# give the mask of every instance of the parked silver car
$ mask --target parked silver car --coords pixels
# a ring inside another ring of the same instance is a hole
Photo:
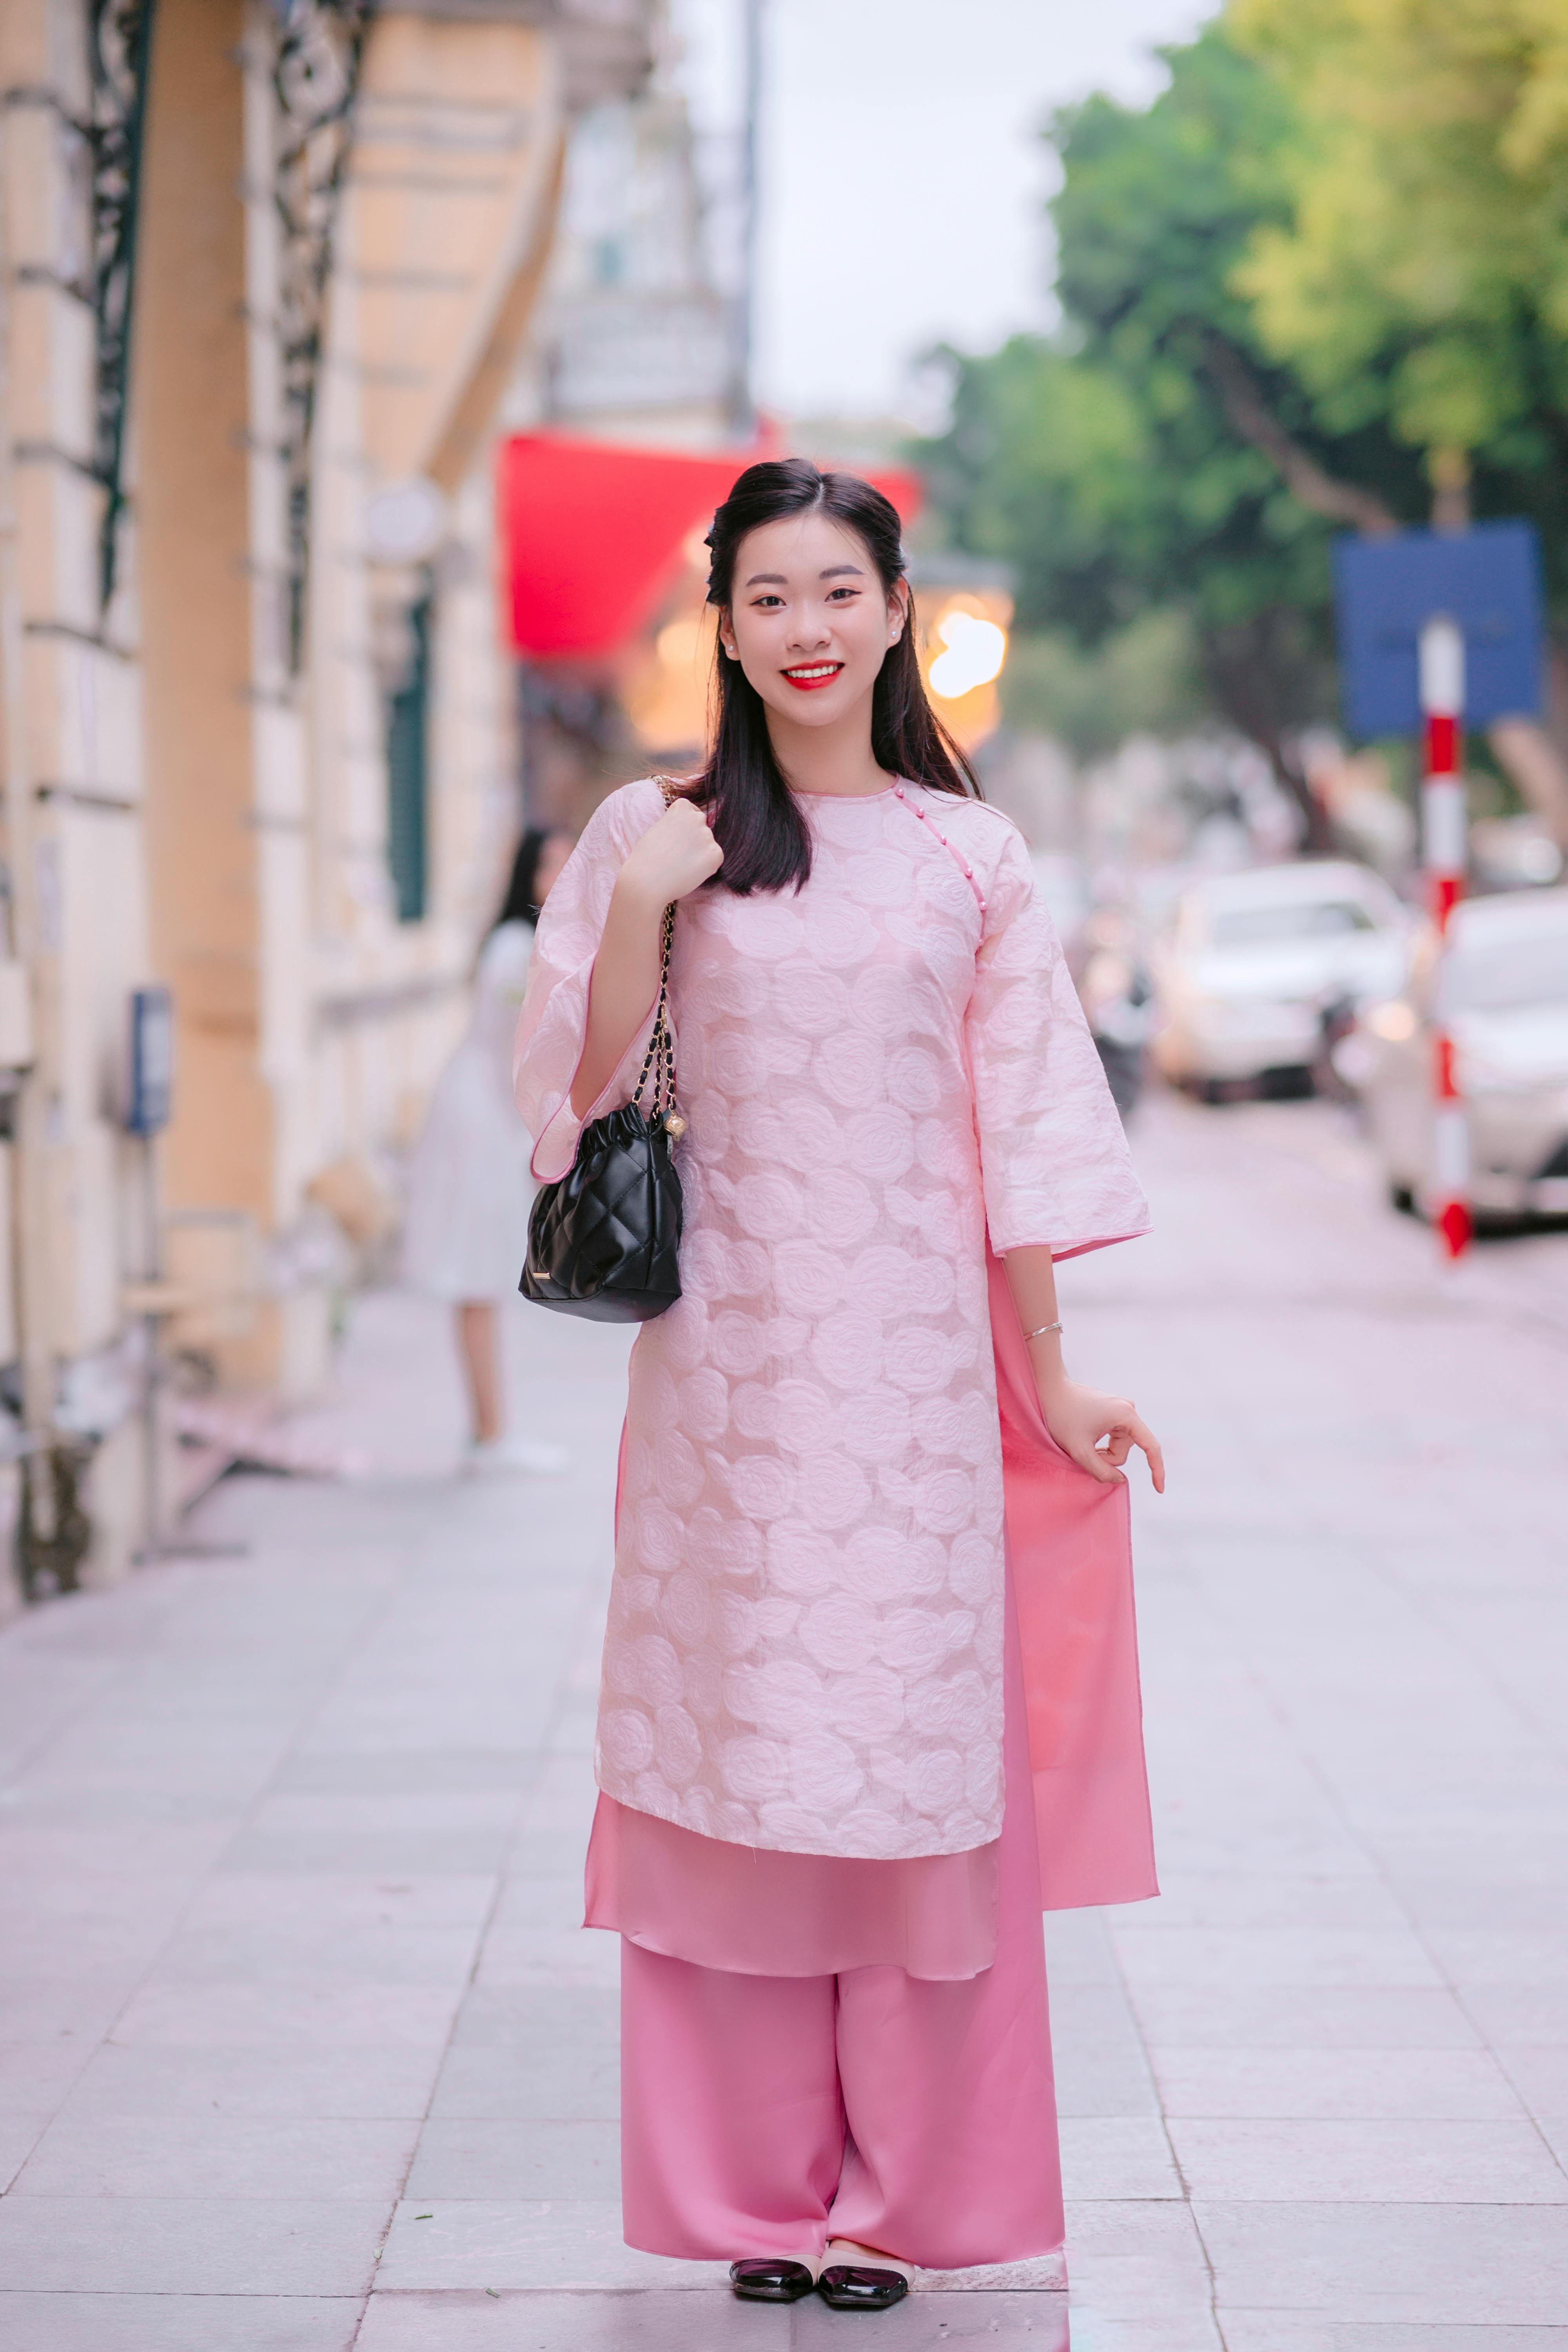
[[[1321,1057],[1326,1016],[1338,1007],[1388,996],[1402,985],[1408,964],[1410,918],[1392,891],[1371,870],[1348,861],[1304,861],[1205,878],[1187,888],[1178,903],[1173,926],[1152,956],[1160,1014],[1151,1051],[1166,1077],[1215,1094],[1230,1084],[1288,1074],[1302,1077]]]
[[[1336,1071],[1361,1097],[1394,1202],[1404,1209],[1430,1198],[1433,1181],[1433,1037],[1438,1008],[1456,1048],[1456,1076],[1464,1103],[1470,1150],[1469,1205],[1479,1218],[1568,1213],[1568,889],[1515,891],[1462,903],[1451,918],[1449,950],[1439,959],[1435,935],[1425,935],[1416,948],[1408,984],[1401,993],[1370,1005],[1333,1055]]]

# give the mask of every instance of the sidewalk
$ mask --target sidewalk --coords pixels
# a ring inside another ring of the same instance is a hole
[[[521,1309],[513,1334],[531,1425],[574,1449],[565,1480],[467,1487],[448,1478],[458,1414],[440,1315],[391,1295],[362,1304],[323,1437],[362,1445],[383,1467],[355,1486],[233,1480],[203,1509],[201,1533],[249,1545],[243,1559],[167,1564],[114,1592],[47,1604],[0,1634],[0,2334],[9,2352],[700,2352],[822,2344],[861,2319],[736,2305],[716,2269],[657,2263],[621,2246],[616,2197],[616,1946],[576,1927],[624,1338]],[[1171,1494],[1137,1501],[1146,1681],[1164,1896],[1156,1904],[1050,1924],[1077,2352],[1568,2352],[1568,1736],[1564,1729],[1568,1235],[1510,1244],[1441,1283],[1424,1233],[1383,1213],[1350,1130],[1317,1105],[1206,1112],[1155,1101],[1135,1138],[1161,1226],[1157,1239],[1067,1267],[1063,1308],[1076,1368],[1127,1386],[1168,1443]],[[936,2281],[874,2328],[888,2352],[972,2341],[1066,2352],[1066,2297],[1014,2281],[958,2292]]]

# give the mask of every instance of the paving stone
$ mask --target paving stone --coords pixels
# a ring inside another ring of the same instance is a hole
[[[1132,2003],[1150,2046],[1310,2049],[1479,2048],[1483,2036],[1454,1994],[1446,1989],[1377,1987],[1142,1985],[1136,1989]]]
[[[1405,1903],[1368,1864],[1355,1874],[1329,1876],[1255,1871],[1223,1874],[1161,1870],[1161,1896],[1147,1904],[1113,1907],[1105,1914],[1110,1929],[1339,1927],[1405,1930],[1409,1924]]]
[[[82,2072],[93,2051],[80,2036],[58,2036],[47,2042],[0,2042],[0,2108],[39,2113],[47,2116],[56,2109]]]
[[[1348,1927],[1202,1928],[1119,1927],[1114,1937],[1115,1953],[1137,2000],[1147,1988],[1253,1989],[1280,1987],[1437,1989],[1444,1982],[1431,1956],[1408,1927],[1393,1930]]]
[[[0,2277],[9,2288],[70,2294],[82,2293],[257,2296],[347,2296],[368,2290],[386,2212],[385,2203],[248,2199],[13,2195],[0,2200]]]
[[[1405,2323],[1363,2325],[1311,2318],[1303,2319],[1271,2312],[1265,2315],[1226,2314],[1226,2352],[1563,2352],[1568,2344],[1568,2320],[1560,2326],[1525,2326]]]
[[[575,1984],[493,1988],[476,1986],[464,2003],[453,2034],[454,2047],[493,2046],[542,2056],[566,2039],[576,2048],[591,2044],[612,2051],[618,2048],[619,1993],[607,1988]],[[614,1939],[599,1934],[584,1939],[614,1946]]]
[[[7,2189],[52,2120],[47,2113],[0,2109],[0,2195]]]
[[[1191,2207],[1182,2201],[1070,2201],[1068,2208],[1068,2271],[1073,2298],[1108,2320],[1153,2322],[1206,2316],[1212,2305],[1206,2257]]]
[[[1064,2117],[1107,2116],[1156,2116],[1161,2112],[1146,2052],[1122,1985],[1050,1986],[1051,2025],[1058,2112]]]
[[[508,1828],[505,1823],[449,1832],[437,1829],[371,1831],[247,1830],[236,1838],[227,1852],[231,1866],[242,1871],[366,1874],[415,1878],[447,1871],[464,1877],[491,1873],[499,1867],[507,1850]]]
[[[146,2116],[218,2112],[238,2115],[354,2120],[419,2118],[426,2112],[441,2058],[437,2044],[289,2046],[199,2044],[186,2047],[143,2044],[131,2049],[106,2042],[94,2051],[70,2094],[73,2110],[84,2116],[123,2114]]]
[[[312,1921],[298,1916],[289,1921],[216,1925],[187,1921],[169,1938],[153,1973],[160,1984],[252,1984],[261,1980],[282,1988],[307,1978],[314,1981],[455,1990],[459,1993],[470,1973],[479,1943],[479,1929],[472,1927],[342,1926],[329,1917]]]
[[[21,1975],[7,1971],[0,1956],[0,2039],[8,2043],[38,2046],[64,2040],[90,2048],[106,2032],[133,1991],[141,1970],[132,1963],[82,1977],[70,1973]]]
[[[18,2352],[352,2352],[362,2305],[357,2294],[328,2298],[289,2294],[37,2294],[0,2290],[0,2340]]]
[[[498,1930],[486,1937],[476,1972],[476,1983],[483,1989],[525,1989],[574,1985],[616,1990],[619,1983],[619,1938],[605,1930],[584,1930],[579,1924],[565,1927]]]
[[[1207,2310],[1172,2310],[1156,2318],[1109,2316],[1074,2294],[1070,2299],[1070,2342],[1074,2352],[1227,2352],[1215,2319]]]
[[[1170,2120],[1171,2141],[1189,2192],[1195,2200],[1252,2201],[1479,2204],[1489,2200],[1501,2206],[1568,2204],[1568,2179],[1532,2124],[1521,2116],[1516,2120],[1423,2121],[1350,2120]]]
[[[1184,2193],[1163,2119],[1161,2117],[1065,2117],[1059,2126],[1064,2194],[1074,2202],[1096,2199],[1179,2199]]]
[[[462,1990],[453,1980],[436,1985],[344,1981],[331,1976],[246,1981],[225,1978],[186,1980],[170,1972],[158,1972],[132,1997],[114,2021],[114,2040],[119,2045],[196,2048],[216,2045],[286,2050],[309,2042],[333,2053],[355,2046],[382,2049],[399,2045],[439,2051],[445,2046]]]
[[[12,2191],[16,2196],[312,2199],[393,2204],[402,2186],[417,2138],[417,2122],[260,2117],[217,2113],[189,2115],[110,2115],[85,2111],[73,2101],[38,2141]]]
[[[1031,2352],[1069,2352],[1069,2315],[1065,2293],[1011,2293],[981,2291],[972,2293],[915,2292],[877,2319],[877,2341],[897,2352],[935,2352],[936,2347],[966,2344],[986,2347],[1027,2344]],[[818,2297],[808,2297],[792,2308],[792,2352],[826,2352],[829,2345],[842,2347],[847,2315],[835,2312]]]
[[[705,2286],[726,2282],[724,2265],[676,2261],[632,2250],[622,2240],[619,2201],[616,2200],[406,2201],[399,2207],[389,2231],[376,2282],[381,2288],[573,2288]]]
[[[569,2118],[615,2123],[619,2116],[619,2057],[615,2046],[579,2047],[566,2041],[542,2055],[488,2044],[464,2044],[448,2050],[430,2106],[431,2117],[528,2121]]]
[[[492,1874],[442,1874],[425,1878],[385,1875],[251,1874],[224,1868],[209,1878],[184,1910],[183,1924],[186,1929],[233,1927],[249,1929],[269,1943],[300,1933],[389,1927],[477,1929],[484,1924],[495,1902],[498,1882]]]
[[[502,1791],[520,1798],[533,1787],[541,1766],[537,1748],[426,1748],[415,1754],[398,1750],[344,1752],[307,1747],[286,1757],[271,1784],[280,1793],[407,1795],[425,1797],[433,1792]]]
[[[792,2341],[790,2309],[749,2305],[738,2312],[728,2291],[648,2288],[618,2292],[501,2292],[491,2298],[480,2291],[389,2292],[378,2287],[370,2301],[354,2352],[626,2352],[634,2344],[642,2352],[733,2352],[742,2344],[759,2352],[787,2352]]]
[[[1153,2060],[1164,2112],[1170,2117],[1343,2118],[1366,2120],[1492,2118],[1517,2116],[1523,2104],[1492,2053],[1477,2051],[1412,2049],[1399,2050],[1178,2049],[1161,2046]]]
[[[1341,2321],[1482,2326],[1560,2326],[1568,2308],[1568,2231],[1560,2208],[1542,2206],[1369,2203],[1198,2204],[1194,2209],[1214,2269],[1216,2308],[1224,2326],[1231,2312],[1319,2314]]]
[[[426,2124],[405,2193],[409,2201],[476,2199],[519,2200],[560,2197],[593,2200],[616,2198],[620,2189],[619,2121],[463,2119],[434,2118]]]

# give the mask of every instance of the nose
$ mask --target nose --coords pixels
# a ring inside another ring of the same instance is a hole
[[[791,654],[807,654],[819,651],[830,641],[831,630],[828,616],[821,607],[813,608],[801,606],[793,614],[786,648]]]

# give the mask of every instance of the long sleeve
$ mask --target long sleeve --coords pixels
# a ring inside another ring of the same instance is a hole
[[[663,811],[658,785],[647,781],[620,788],[595,811],[548,897],[538,925],[513,1054],[513,1090],[520,1113],[535,1140],[531,1172],[542,1181],[556,1181],[572,1167],[582,1126],[610,1105],[629,1099],[652,1026],[653,1004],[608,1085],[580,1119],[573,1111],[570,1094],[585,1043],[590,982],[616,877],[629,848]]]
[[[988,1228],[995,1253],[1045,1244],[1058,1259],[1139,1234],[1149,1229],[1148,1207],[1132,1171],[1127,1142],[1052,922],[1037,891],[1023,839],[1011,829],[991,879],[966,1024]]]

